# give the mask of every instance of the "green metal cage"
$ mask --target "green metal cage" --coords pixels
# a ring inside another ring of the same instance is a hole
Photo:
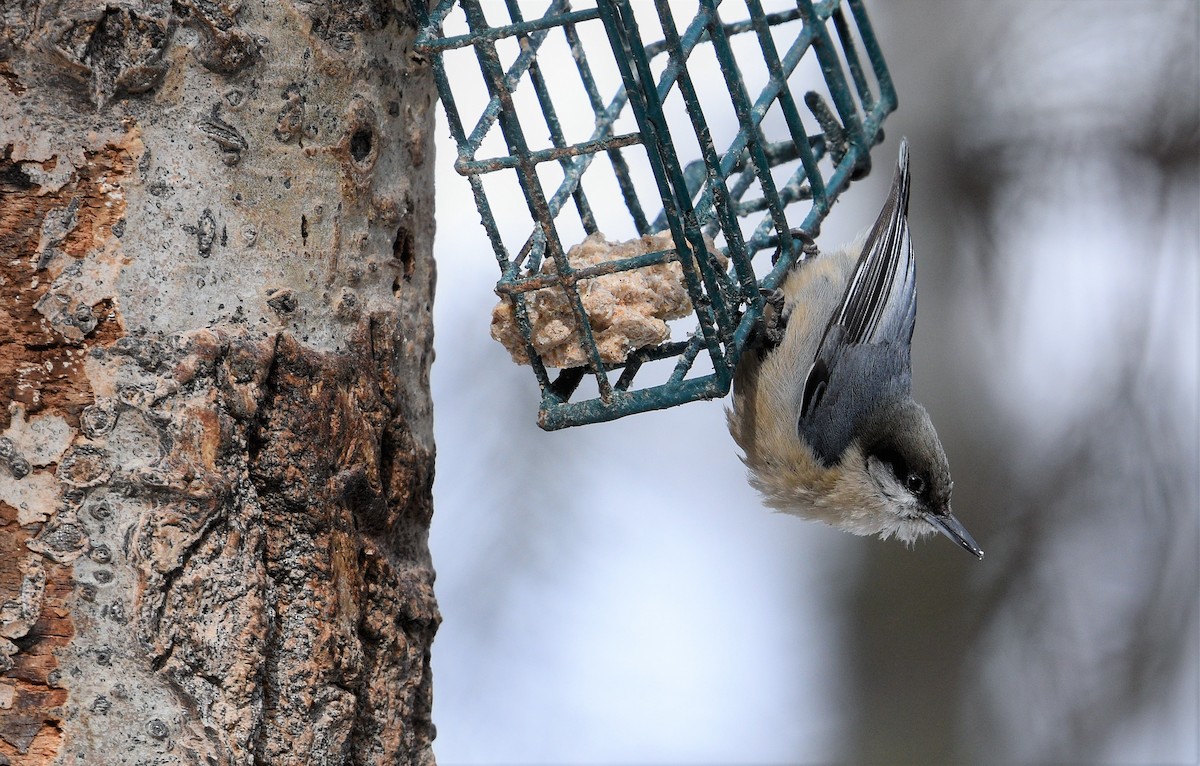
[[[429,56],[458,153],[455,169],[467,177],[502,274],[495,291],[512,304],[542,396],[539,425],[549,431],[727,394],[739,358],[763,313],[762,289],[774,288],[801,254],[801,245],[788,231],[796,225],[814,238],[839,193],[870,170],[870,147],[882,140],[882,122],[897,104],[894,88],[861,0],[797,1],[768,12],[761,0],[694,0],[680,22],[681,1],[552,0],[541,14],[526,17],[521,0],[442,0],[429,9],[416,48]],[[586,279],[678,261],[696,318],[689,334],[632,351],[621,363],[602,360],[578,286]],[[532,290],[564,290],[587,363],[552,373],[532,344],[528,300]],[[673,247],[578,268],[567,260],[568,249],[579,237],[599,232],[644,235],[670,230]],[[449,58],[472,53],[471,78]],[[511,202],[519,196],[527,211],[515,216]],[[710,255],[714,247],[728,258],[727,267]]]

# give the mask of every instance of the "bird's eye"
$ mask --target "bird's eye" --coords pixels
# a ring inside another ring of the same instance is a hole
[[[915,472],[910,472],[905,479],[905,486],[908,491],[915,495],[920,495],[925,490],[925,480],[921,475]]]

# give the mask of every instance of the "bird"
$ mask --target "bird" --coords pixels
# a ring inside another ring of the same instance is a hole
[[[792,228],[790,235],[803,241],[803,254],[774,291],[765,291],[763,317],[754,342],[746,347],[735,370],[733,402],[726,410],[729,431],[741,451],[750,482],[770,508],[823,522],[850,533],[897,539],[910,545],[921,537],[938,531],[981,560],[984,553],[951,511],[952,480],[947,457],[927,411],[911,394],[911,344],[917,309],[915,263],[908,221],[910,175],[908,141],[903,139],[890,191],[875,224],[844,248],[823,254],[804,230]]]

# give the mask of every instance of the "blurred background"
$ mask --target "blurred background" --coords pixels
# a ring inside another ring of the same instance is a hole
[[[442,764],[1056,763],[1191,764],[1198,761],[1200,551],[1197,383],[1200,217],[1200,5],[1194,2],[867,1],[867,7],[900,97],[870,177],[847,190],[824,225],[820,243],[831,249],[872,222],[884,198],[900,136],[909,137],[913,160],[911,223],[918,261],[920,305],[913,355],[915,393],[938,425],[955,477],[954,509],[988,554],[980,563],[940,536],[914,546],[854,537],[764,509],[750,488],[724,424],[724,402],[707,402],[549,434],[536,428],[536,380],[487,335],[497,269],[466,182],[451,167],[456,152],[439,113],[436,352],[433,376],[438,461],[431,543],[443,622],[434,646],[436,752]]]

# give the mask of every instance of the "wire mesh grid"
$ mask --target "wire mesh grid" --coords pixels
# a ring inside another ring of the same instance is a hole
[[[740,356],[764,310],[761,290],[775,287],[802,252],[787,214],[813,237],[834,201],[850,182],[870,172],[870,147],[882,140],[882,122],[896,106],[896,94],[861,0],[798,1],[769,12],[760,0],[694,0],[683,14],[679,0],[632,4],[630,0],[554,1],[528,17],[522,0],[443,0],[430,9],[416,46],[430,56],[458,155],[454,168],[468,179],[502,274],[495,291],[511,303],[528,359],[543,393],[538,425],[551,430],[727,394]],[[673,322],[670,337],[606,360],[597,343],[597,330],[579,289],[591,280],[678,262],[696,323]],[[569,330],[582,353],[580,363],[553,372],[533,343],[529,300],[537,292],[558,291],[575,322]],[[643,237],[666,232],[648,252],[582,265],[568,259],[570,247],[593,235]],[[470,67],[456,65],[455,56],[473,57]]]

